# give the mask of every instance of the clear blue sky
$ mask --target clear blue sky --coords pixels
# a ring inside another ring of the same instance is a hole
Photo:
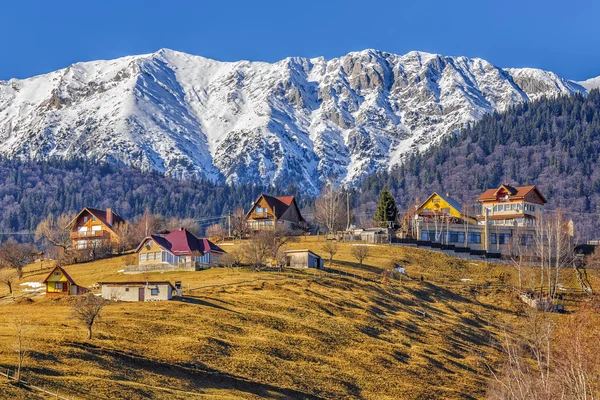
[[[402,54],[414,50],[484,58],[501,67],[536,67],[554,71],[567,78],[578,80],[600,75],[600,1],[517,0],[489,1],[431,0],[427,1],[337,0],[272,1],[250,0],[240,1],[116,0],[4,0],[0,6],[0,79],[22,78],[65,67],[74,62],[153,52],[164,47],[226,61],[243,59],[273,61],[289,56],[323,56],[331,58],[353,51],[371,48]]]

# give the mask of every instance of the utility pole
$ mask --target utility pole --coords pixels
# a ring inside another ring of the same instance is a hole
[[[349,192],[347,192],[347,231],[351,230],[350,229],[351,221],[350,209],[349,198]]]
[[[231,211],[229,211],[228,216],[228,235],[231,239],[232,234],[231,233]]]

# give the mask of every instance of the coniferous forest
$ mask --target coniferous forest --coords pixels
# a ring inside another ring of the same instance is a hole
[[[575,222],[580,240],[600,238],[600,92],[594,89],[587,96],[577,95],[548,98],[514,107],[504,112],[486,116],[480,122],[444,139],[424,152],[411,155],[403,165],[388,172],[370,175],[362,186],[353,190],[352,199],[354,215],[373,216],[380,190],[385,187],[392,192],[401,212],[426,198],[434,191],[449,193],[464,204],[471,205],[484,189],[497,186],[505,182],[515,185],[537,185],[549,201],[547,209],[563,209]],[[228,185],[206,181],[180,181],[154,173],[87,160],[24,161],[0,159],[0,231],[5,232],[32,231],[46,215],[77,211],[85,206],[101,208],[111,207],[126,219],[142,214],[146,208],[161,215],[196,219],[224,215],[238,207],[246,208],[262,192],[297,196],[301,205],[308,206],[314,202],[295,186],[277,189],[254,185]]]

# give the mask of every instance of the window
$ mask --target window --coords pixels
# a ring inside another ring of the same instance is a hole
[[[481,233],[477,232],[469,232],[468,235],[468,242],[471,243],[481,243]]]
[[[155,252],[154,255],[154,260],[159,261],[161,261],[161,252]]]
[[[266,223],[265,224],[268,226],[273,225],[273,221],[272,220],[268,220],[264,222]]]
[[[84,216],[83,221],[85,223],[87,223],[89,219],[89,217],[88,216]]]
[[[529,234],[525,234],[520,236],[520,244],[523,245],[529,246],[530,245],[533,243],[533,235]]]
[[[511,234],[503,233],[501,233],[497,235],[493,232],[490,236],[490,240],[491,244],[497,244],[504,245],[509,244],[511,238]]]
[[[96,221],[96,217],[94,216],[92,216],[92,221],[95,222]]]
[[[425,241],[429,240],[429,238],[428,231],[422,231],[421,234],[421,240]]]
[[[62,291],[63,287],[63,283],[59,282],[56,282],[55,285],[55,289],[58,291]]]
[[[129,292],[129,288],[127,288],[129,287],[125,288],[125,292]]]
[[[151,294],[152,296],[156,296],[160,293],[159,292],[158,288],[152,288],[151,290]]]
[[[139,257],[139,261],[142,262],[148,261],[147,260],[147,254],[145,253],[140,253]]]

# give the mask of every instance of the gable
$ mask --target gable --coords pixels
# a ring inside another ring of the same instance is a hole
[[[425,212],[440,213],[445,212],[442,210],[446,210],[449,214],[459,218],[462,217],[461,210],[454,201],[450,201],[446,198],[435,193],[434,192],[417,210],[418,213]]]

